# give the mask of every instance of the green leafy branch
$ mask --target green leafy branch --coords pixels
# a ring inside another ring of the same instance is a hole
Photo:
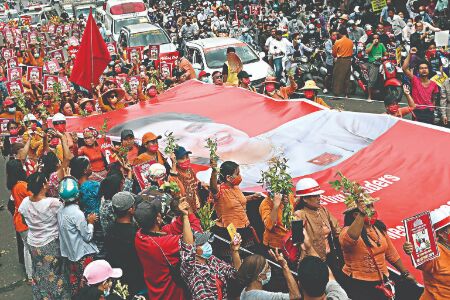
[[[55,82],[53,85],[53,98],[54,102],[60,102],[61,100],[61,84],[59,82]]]
[[[197,210],[197,214],[200,220],[201,226],[204,231],[210,231],[211,228],[216,225],[216,220],[212,220],[212,218],[214,211],[214,207],[211,203],[207,202],[202,207]]]
[[[261,178],[259,182],[269,193],[271,200],[277,194],[282,194],[284,198],[289,196],[292,192],[293,186],[292,178],[288,171],[289,168],[287,164],[288,160],[281,154],[273,157],[269,162],[269,169],[265,171],[261,171]],[[282,223],[286,228],[290,229],[293,216],[292,213],[292,208],[289,200],[283,207],[282,219]]]
[[[109,119],[107,118],[105,118],[103,123],[99,131],[99,135],[104,136],[105,136],[108,131],[108,123]]]
[[[25,115],[29,114],[30,111],[28,110],[26,100],[24,94],[17,91],[14,92],[13,93],[14,98],[15,97],[17,105],[23,113]]]
[[[122,284],[120,280],[117,280],[117,281],[114,288],[113,293],[119,296],[119,297],[123,299],[127,299],[129,296],[128,285],[126,284]]]
[[[205,148],[209,149],[210,156],[210,160],[213,161],[217,162],[220,158],[217,153],[218,146],[217,145],[217,138],[211,139],[213,138],[208,138],[205,140],[207,144],[205,147]],[[220,170],[215,170],[218,171]]]
[[[180,191],[180,189],[177,183],[175,182],[169,182],[165,181],[160,187],[160,191],[161,190],[164,192],[166,192],[174,194],[178,194]]]
[[[179,140],[177,139],[176,139],[173,133],[174,132],[167,132],[164,134],[165,138],[164,141],[166,145],[164,151],[167,155],[171,155],[178,147],[177,141]]]
[[[365,204],[371,204],[375,199],[368,194],[361,185],[354,181],[352,181],[346,177],[340,172],[338,172],[335,174],[341,178],[334,181],[329,182],[330,184],[335,190],[344,192],[345,198],[344,204],[348,207],[355,205],[355,207],[358,203],[362,202]],[[366,214],[370,217],[374,214],[371,209],[366,209]]]

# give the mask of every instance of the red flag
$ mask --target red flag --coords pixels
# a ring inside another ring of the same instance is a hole
[[[85,30],[83,34],[80,46],[76,56],[72,73],[70,77],[70,81],[91,91],[91,83],[98,84],[99,82],[99,78],[107,66],[111,59],[107,46],[101,35],[92,15],[92,10],[90,11]]]

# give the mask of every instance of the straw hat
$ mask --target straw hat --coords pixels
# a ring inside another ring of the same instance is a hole
[[[305,83],[304,87],[303,87],[299,90],[320,90],[320,89],[316,84],[314,80],[307,80]]]
[[[357,208],[357,204],[353,201],[347,205],[347,209],[342,213],[344,214],[353,210]],[[372,204],[379,201],[381,199],[377,198],[371,198],[365,201],[370,202],[365,205]]]
[[[108,98],[110,94],[115,92],[117,94],[118,102],[120,102],[125,96],[125,91],[122,89],[118,88],[114,88],[112,89],[111,89],[102,94],[101,97],[103,101],[108,99],[106,98]]]
[[[276,77],[272,76],[267,76],[264,82],[265,84],[268,83],[277,83]]]

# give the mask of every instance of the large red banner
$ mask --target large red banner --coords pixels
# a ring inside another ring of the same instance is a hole
[[[335,174],[339,171],[349,178],[362,184],[371,195],[382,199],[375,205],[381,219],[388,227],[388,232],[408,268],[413,271],[409,256],[404,255],[401,247],[405,240],[405,233],[402,220],[423,211],[435,209],[442,205],[450,205],[450,190],[446,184],[450,178],[450,156],[445,154],[445,149],[450,149],[449,131],[406,121],[384,115],[331,111],[306,101],[278,101],[239,88],[229,87],[220,87],[195,81],[189,81],[170,90],[159,96],[155,103],[141,103],[121,110],[84,118],[68,119],[68,130],[81,132],[83,128],[97,124],[99,129],[104,119],[108,119],[109,136],[118,138],[122,129],[133,129],[137,138],[149,131],[162,135],[168,131],[173,132],[183,146],[193,152],[192,161],[197,164],[207,166],[209,153],[205,146],[205,139],[209,137],[218,139],[218,153],[222,161],[230,159],[239,163],[243,177],[241,188],[247,190],[262,190],[257,183],[261,171],[267,167],[267,160],[282,151],[289,160],[288,164],[295,181],[306,176],[314,177],[326,192],[322,197],[322,202],[343,224],[344,196],[330,187],[329,182],[335,179]],[[196,174],[201,180],[208,182],[209,174],[207,170]],[[415,276],[420,278],[419,271]]]

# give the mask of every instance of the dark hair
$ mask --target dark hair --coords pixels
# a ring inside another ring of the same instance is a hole
[[[11,125],[17,125],[15,126],[19,127],[19,124],[13,120],[10,120],[7,124],[7,130],[10,130]]]
[[[6,179],[6,183],[8,190],[10,190],[15,186],[18,181],[26,181],[27,177],[21,161],[17,159],[12,159],[7,162],[6,167],[6,173],[7,177]]]
[[[220,169],[219,177],[218,179],[219,183],[223,183],[226,181],[226,177],[228,176],[232,176],[236,170],[239,166],[238,164],[232,161],[226,161],[221,164]]]
[[[242,287],[241,292],[243,288],[248,286],[249,284],[257,279],[259,275],[264,269],[266,263],[266,259],[262,256],[257,254],[253,254],[245,258],[242,263],[239,269],[236,277]]]
[[[338,33],[342,35],[347,35],[348,33],[347,34],[347,29],[343,26],[339,28]]]
[[[349,211],[345,213],[344,218],[344,226],[349,226],[353,223],[355,219],[354,214],[356,212],[357,208],[354,209]],[[382,221],[378,220],[377,219],[375,223],[374,224],[375,227],[382,232],[383,235],[386,235],[387,231],[387,227]],[[361,237],[367,247],[373,247],[372,243],[370,243],[365,227],[364,226],[361,232]]]
[[[78,180],[83,176],[90,163],[88,158],[86,157],[81,156],[79,157],[75,157],[70,160],[69,166],[71,170],[70,171],[71,175],[77,179]]]
[[[118,174],[122,176],[123,176],[122,170],[121,169],[122,167],[120,162],[117,161],[112,163],[107,166],[107,176],[110,176],[114,174]]]
[[[297,278],[298,282],[302,289],[308,296],[313,297],[317,297],[322,296],[325,292],[326,286],[329,280],[329,273],[327,265],[319,257],[313,256],[306,256],[299,264]]]
[[[304,200],[309,197],[313,197],[311,196],[300,196],[299,200],[296,204],[294,210],[300,210],[304,208],[305,208],[306,204]],[[315,196],[314,194],[313,196]]]
[[[236,51],[234,47],[228,47],[226,51],[226,53],[235,53]]]
[[[70,100],[63,100],[62,102],[61,100],[60,108],[59,112],[63,114],[64,116],[64,107],[67,103],[71,106],[72,110],[72,111],[75,115],[75,107],[74,103]]]
[[[48,179],[52,173],[57,171],[57,167],[59,162],[59,160],[55,153],[54,152],[50,152],[43,156],[41,161],[43,165],[42,170],[42,172],[46,177]]]
[[[33,195],[37,196],[42,189],[44,185],[47,181],[47,179],[43,173],[41,172],[35,172],[29,176],[27,180],[28,186],[28,190],[33,193]]]
[[[121,184],[123,178],[124,177],[116,173],[112,173],[114,174],[108,176],[101,181],[100,186],[100,197],[103,197],[102,196],[107,200],[111,200],[114,195],[119,192],[120,192]]]

